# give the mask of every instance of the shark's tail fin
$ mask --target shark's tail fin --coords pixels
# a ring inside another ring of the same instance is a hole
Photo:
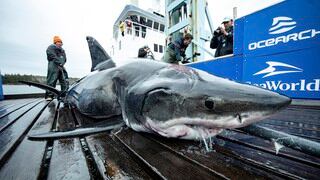
[[[98,43],[99,42],[92,37],[88,36],[86,37],[88,44],[90,53],[92,61],[92,64],[91,71],[97,70],[101,70],[108,69],[116,66],[115,65],[115,64],[111,58],[106,52],[102,46]]]
[[[37,87],[41,89],[49,91],[53,93],[59,97],[61,95],[61,91],[59,91],[59,90],[47,85],[39,83],[27,81],[18,81],[21,83],[31,86]]]

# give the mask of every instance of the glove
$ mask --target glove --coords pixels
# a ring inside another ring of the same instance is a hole
[[[181,61],[182,63],[183,64],[190,63],[189,59],[190,61],[190,58],[185,58]]]

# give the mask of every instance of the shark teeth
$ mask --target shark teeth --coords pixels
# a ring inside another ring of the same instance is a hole
[[[158,134],[162,136],[170,138],[171,137],[183,139],[189,139],[193,140],[195,139],[199,139],[203,137],[207,138],[215,136],[223,130],[222,128],[215,128],[203,126],[195,124],[175,124],[171,126],[162,126],[161,123],[156,123],[153,121],[149,119],[147,119],[145,126],[146,129],[149,129]]]
[[[242,125],[242,118],[240,114],[238,113],[237,112],[236,117],[240,124],[241,123]]]

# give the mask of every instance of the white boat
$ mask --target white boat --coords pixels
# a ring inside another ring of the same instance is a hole
[[[165,34],[165,17],[157,12],[150,10],[144,10],[134,5],[129,5],[124,6],[125,7],[115,22],[113,28],[113,44],[109,50],[110,55],[118,60],[117,64],[129,63],[124,60],[133,57],[138,57],[138,52],[139,48],[146,46],[150,48],[151,52],[148,57],[148,58],[152,59],[152,55],[155,60],[160,60],[163,56],[164,52],[166,35]],[[124,36],[122,36],[121,32],[119,27],[120,21],[125,22],[125,27]]]

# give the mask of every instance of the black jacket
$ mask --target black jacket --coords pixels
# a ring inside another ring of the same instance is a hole
[[[61,66],[63,66],[66,62],[67,61],[65,52],[63,48],[58,48],[56,45],[52,44],[47,48],[46,52],[47,54],[47,60],[50,62],[54,62],[54,64]]]
[[[230,28],[226,30],[228,34],[226,37],[222,32],[216,30],[215,32],[214,30],[214,34],[211,40],[210,44],[210,48],[215,49],[216,49],[215,56],[215,57],[224,56],[222,55],[232,54],[233,52],[233,27],[231,26]]]
[[[140,48],[138,52],[138,57],[141,58],[147,58],[147,56],[148,52],[143,49],[145,48]]]

